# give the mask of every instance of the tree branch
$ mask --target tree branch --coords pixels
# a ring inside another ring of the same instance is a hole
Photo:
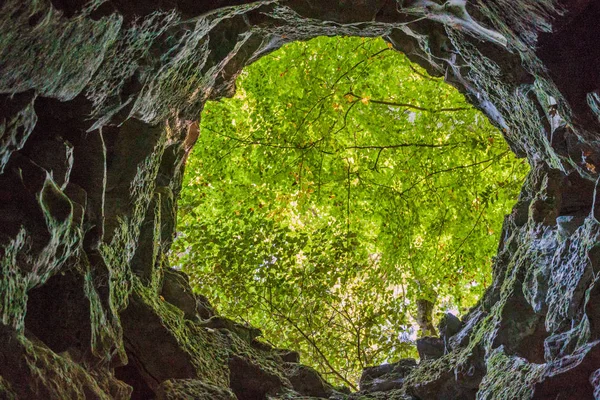
[[[359,390],[358,388],[333,367],[327,358],[312,338],[305,333],[293,320],[281,312],[276,306],[271,303],[270,306],[275,311],[274,315],[278,316],[286,321],[300,333],[315,350],[319,355],[325,364],[331,371],[334,374],[355,391]],[[265,300],[263,296],[260,296]]]
[[[426,75],[420,72],[415,68],[413,66],[411,61],[410,63],[408,63],[409,68],[417,75],[425,79],[433,81],[439,81],[442,79],[429,76]]]
[[[370,56],[360,61],[350,68],[337,78],[331,86],[332,90],[342,78],[346,76],[352,71],[360,65],[365,62],[382,53],[391,49],[388,47],[378,51]]]
[[[435,145],[436,144],[418,143],[405,143],[390,145],[384,145],[380,146],[374,145],[364,145],[350,146],[344,148],[346,149],[373,149],[377,150],[392,149],[408,147],[418,147],[433,148],[437,148],[460,145],[466,142],[461,142],[459,143],[450,143]]]
[[[417,185],[422,182],[430,178],[430,177],[441,173],[454,171],[456,170],[468,168],[483,164],[489,162],[499,159],[505,155],[510,151],[506,151],[498,156],[494,157],[481,161],[470,164],[458,166],[440,170],[435,171],[428,174],[414,183],[408,188],[400,192],[399,195],[402,195],[407,192],[413,189]]]
[[[392,106],[397,107],[402,107],[416,110],[420,111],[424,111],[433,113],[442,112],[452,112],[472,110],[472,107],[461,107],[445,108],[435,109],[422,107],[418,106],[408,103],[403,103],[393,102],[381,100],[375,100],[369,99],[369,103]],[[362,99],[362,97],[357,95],[352,92],[348,92],[345,96],[351,96],[358,99]]]
[[[483,215],[483,214],[487,207],[487,204],[482,207],[482,208],[481,212],[479,214],[477,219],[468,233],[463,239],[456,250],[446,259],[448,261],[452,259],[460,250],[471,235],[475,230],[475,229],[478,225]]]
[[[358,104],[358,100],[355,100],[348,108],[345,113],[344,116],[343,123],[342,127],[337,130],[333,133],[333,137],[334,136],[339,132],[343,130],[347,125],[347,117],[352,108],[357,104]],[[335,125],[335,124],[331,127],[333,128]],[[337,121],[336,119],[336,123],[337,125]]]

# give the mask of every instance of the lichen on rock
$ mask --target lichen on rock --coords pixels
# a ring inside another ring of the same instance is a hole
[[[463,399],[594,398],[600,392],[599,323],[597,271],[599,265],[597,191],[600,158],[598,110],[600,87],[597,39],[600,5],[588,0],[568,3],[548,0],[401,1],[223,0],[211,2],[175,1],[51,0],[21,1],[0,1],[0,337],[0,397],[22,399],[204,398],[209,399]],[[458,88],[502,130],[513,151],[528,159],[533,168],[511,215],[507,216],[494,265],[494,281],[478,305],[451,330],[443,329],[433,348],[418,364],[408,361],[367,370],[360,392],[349,394],[331,387],[314,371],[298,363],[297,353],[275,349],[260,341],[259,330],[221,318],[205,299],[194,294],[182,274],[169,268],[166,256],[174,236],[176,207],[186,157],[199,133],[195,124],[205,101],[234,94],[236,77],[244,66],[292,40],[304,40],[321,35],[381,36],[428,71]]]

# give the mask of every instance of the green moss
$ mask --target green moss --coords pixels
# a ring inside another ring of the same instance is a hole
[[[135,275],[132,279],[134,293],[159,317],[166,330],[175,338],[181,349],[189,355],[197,371],[198,376],[206,383],[218,386],[228,387],[228,376],[226,368],[228,357],[227,342],[216,334],[208,332],[201,328],[196,327],[192,322],[185,320],[183,312],[159,297],[154,290],[143,285]]]
[[[524,359],[516,357],[510,357],[505,354],[502,348],[496,348],[488,357],[487,362],[488,372],[481,382],[478,397],[480,399],[528,399],[532,398],[533,392],[533,385],[545,371],[545,367],[541,365],[527,363]]]
[[[18,400],[18,396],[16,392],[13,391],[9,382],[5,380],[1,375],[0,378],[0,396],[2,399],[9,400]]]
[[[0,124],[0,173],[2,173],[13,152],[19,150],[24,146],[26,141],[33,130],[37,122],[37,117],[34,108],[35,95],[25,94],[20,98],[27,96],[29,101],[15,114]],[[14,96],[11,101],[15,100]],[[16,97],[19,98],[18,94]]]
[[[18,332],[23,332],[24,328],[24,316],[25,318],[28,284],[27,277],[18,266],[17,258],[19,254],[25,246],[25,240],[27,236],[25,231],[22,227],[19,234],[2,249],[0,260],[0,288],[1,320],[3,324],[11,326]]]
[[[163,382],[160,387],[158,399],[167,400],[180,400],[192,398],[198,400],[236,400],[237,398],[230,390],[217,386],[207,384],[199,380],[183,379],[174,379]]]
[[[130,185],[130,201],[133,209],[127,211],[126,215],[116,216],[118,222],[110,243],[101,245],[100,250],[109,271],[110,289],[110,303],[115,314],[126,307],[131,288],[132,273],[130,264],[137,249],[140,230],[154,193],[156,177],[165,145],[166,139],[164,133],[150,155],[141,163],[137,167],[137,172]]]
[[[69,199],[58,187],[48,174],[39,196],[39,203],[46,219],[47,226],[56,226],[59,230],[62,226],[71,224],[73,216],[73,205]]]
[[[84,277],[84,290],[90,304],[90,311],[91,349],[94,355],[100,359],[108,361],[118,359],[125,363],[127,359],[123,345],[122,334],[122,329],[119,318],[112,311],[108,303],[108,299],[102,300],[101,296],[96,286],[102,283],[95,279],[89,262],[87,256],[82,255],[79,265],[80,272]],[[96,266],[97,270],[101,266]]]
[[[117,39],[106,51],[105,60],[91,81],[86,90],[86,97],[92,101],[94,106],[93,116],[99,118],[98,122],[91,129],[96,129],[105,123],[116,113],[129,103],[112,102],[118,97],[126,82],[132,77],[143,61],[149,54],[151,47],[160,36],[180,21],[177,14],[173,12],[156,12],[144,19],[133,22],[126,30],[121,31]]]
[[[23,350],[21,365],[28,369],[29,381],[27,390],[36,394],[37,398],[60,399],[66,399],[95,398],[99,400],[110,400],[110,396],[100,388],[95,380],[79,365],[64,357],[59,356],[44,346],[39,345],[19,336],[19,345]]]
[[[28,232],[23,225],[16,237],[11,240],[0,249],[0,296],[2,297],[1,320],[4,324],[11,326],[19,332],[23,332],[27,298],[26,292],[33,287],[43,283],[60,269],[70,257],[74,256],[82,234],[80,227],[76,226],[72,223],[72,205],[70,201],[56,185],[50,176],[46,174],[46,178],[40,191],[36,196],[45,219],[48,237],[42,241],[33,236],[35,232]]]
[[[61,14],[44,1],[24,2],[12,0],[4,3],[0,17],[0,48],[2,49],[3,73],[0,79],[0,90],[4,93],[16,93],[34,89],[43,95],[57,98],[64,101],[73,99],[83,90],[99,67],[109,46],[113,43],[121,28],[121,18],[117,16],[110,16],[95,22],[84,14],[66,20],[61,18]],[[29,18],[39,13],[43,14],[32,29]],[[39,55],[44,55],[43,62],[40,61]]]

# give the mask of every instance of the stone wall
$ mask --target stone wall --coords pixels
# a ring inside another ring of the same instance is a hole
[[[600,110],[600,3],[592,0],[446,0],[210,0],[2,0],[0,12],[0,399],[267,399],[347,398],[342,389],[335,390],[309,368],[301,365],[295,352],[271,348],[257,339],[258,331],[216,315],[206,300],[192,293],[186,276],[169,268],[166,255],[173,238],[177,200],[186,156],[199,133],[197,122],[205,100],[233,95],[236,75],[249,63],[289,42],[324,35],[380,36],[428,70],[458,88],[502,130],[514,153],[529,159],[532,169],[513,212],[506,219],[494,266],[494,281],[482,300],[455,329],[441,331],[449,352],[427,356],[418,366],[411,361],[365,371],[362,393],[351,398],[404,399],[586,399],[600,396],[600,289],[596,287],[600,261],[600,211],[595,210],[600,156],[598,139]]]

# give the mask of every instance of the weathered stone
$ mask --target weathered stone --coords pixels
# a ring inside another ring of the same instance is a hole
[[[443,339],[435,337],[424,337],[417,339],[416,343],[419,356],[421,360],[428,360],[437,359],[443,356],[445,352],[445,345]]]
[[[53,351],[58,354],[69,351],[72,360],[80,362],[91,356],[90,305],[84,294],[84,277],[73,271],[63,274],[58,274],[52,277],[43,285],[28,292],[28,307],[25,322],[27,329]],[[76,353],[80,357],[73,357]]]
[[[280,377],[262,368],[258,365],[249,360],[236,356],[232,356],[229,360],[228,364],[230,372],[230,385],[232,390],[239,400],[243,400],[266,399],[269,394],[273,395],[284,387],[284,383]]]
[[[299,397],[305,371],[294,352],[287,355],[255,340],[260,331],[217,316],[206,298],[192,294],[187,281],[166,268],[166,256],[172,241],[185,158],[200,133],[196,121],[206,100],[234,94],[236,77],[244,66],[288,42],[323,35],[381,36],[433,75],[445,77],[500,128],[514,153],[527,157],[532,167],[514,211],[506,218],[493,268],[493,281],[480,303],[462,318],[462,326],[449,316],[439,330],[446,354],[397,374],[366,372],[364,385],[375,391],[363,395],[373,399],[467,399],[592,398],[598,395],[598,342],[600,338],[600,292],[595,278],[600,271],[600,212],[597,187],[600,168],[600,51],[596,41],[600,33],[600,3],[595,1],[483,0],[442,2],[365,0],[320,2],[311,0],[133,1],[70,0],[6,1],[0,2],[0,274],[1,397],[30,399],[99,398],[204,398],[242,399]],[[424,331],[434,332],[426,303],[419,318]],[[292,361],[294,385],[283,375]]]
[[[333,387],[323,380],[323,379],[317,371],[310,367],[294,363],[285,363],[284,368],[285,376],[289,379],[295,391],[304,396],[310,396],[320,398],[328,398],[333,392]]]
[[[67,183],[70,179],[70,175],[73,164],[73,146],[68,142],[53,140],[47,140],[30,150],[32,152],[23,151],[23,154],[27,155],[33,162],[50,172],[56,184],[64,190]]]
[[[366,393],[373,392],[386,391],[403,388],[405,377],[418,365],[414,359],[403,359],[398,362],[390,364],[385,364],[365,369],[362,374],[359,383],[360,391]]]
[[[161,316],[149,305],[140,298],[132,298],[127,308],[121,314],[125,341],[128,352],[129,362],[134,365],[148,387],[155,393],[160,383],[169,379],[190,379],[197,378],[198,374],[192,356],[181,348],[176,332],[170,331],[162,320]],[[138,387],[134,386],[134,393]]]
[[[457,318],[454,314],[450,313],[445,313],[441,319],[438,325],[438,329],[440,336],[444,341],[445,344],[450,338],[458,333],[461,329],[463,325],[459,318]]]
[[[216,315],[216,312],[212,305],[207,297],[201,294],[196,294],[196,312],[199,318],[204,319],[209,319]]]
[[[260,329],[238,323],[232,320],[221,316],[215,315],[206,320],[198,322],[198,325],[207,329],[220,329],[236,333],[241,338],[250,343],[257,337],[262,335]]]
[[[66,356],[59,356],[34,337],[26,338],[5,325],[0,324],[0,354],[2,361],[0,365],[0,370],[4,383],[0,397],[7,398],[40,400],[45,399],[68,399],[72,398],[85,399],[128,399],[131,391],[126,385],[117,381],[107,373],[105,379],[97,379],[101,374],[93,373],[91,368],[87,368]]]
[[[79,186],[85,191],[87,199],[86,212],[86,235],[84,241],[84,247],[89,250],[97,250],[103,238],[104,232],[104,211],[106,180],[106,149],[102,133],[97,131],[87,133],[76,142],[74,148],[74,162],[72,175],[70,182]]]
[[[152,282],[160,278],[160,269],[162,266],[160,261],[162,254],[160,246],[161,237],[160,226],[161,219],[160,206],[160,195],[156,194],[152,197],[147,209],[144,220],[139,227],[138,245],[131,260],[131,271],[136,274],[145,285],[151,286],[159,282]]]
[[[0,173],[2,173],[13,152],[19,150],[24,146],[26,141],[33,130],[37,122],[37,117],[33,106],[35,98],[33,91],[29,91],[12,96],[6,95],[0,95]]]
[[[277,353],[281,358],[284,362],[291,363],[300,363],[300,355],[298,352],[290,350],[281,350],[277,351]]]
[[[183,311],[187,319],[194,320],[198,318],[203,319],[209,319],[215,315],[215,311],[204,296],[194,294],[190,286],[187,275],[182,272],[172,269],[165,269],[161,292],[160,292],[166,301],[174,305]]]
[[[156,397],[157,400],[235,400],[239,399],[229,390],[201,382],[203,381],[197,380],[172,379],[163,382],[158,389]]]

